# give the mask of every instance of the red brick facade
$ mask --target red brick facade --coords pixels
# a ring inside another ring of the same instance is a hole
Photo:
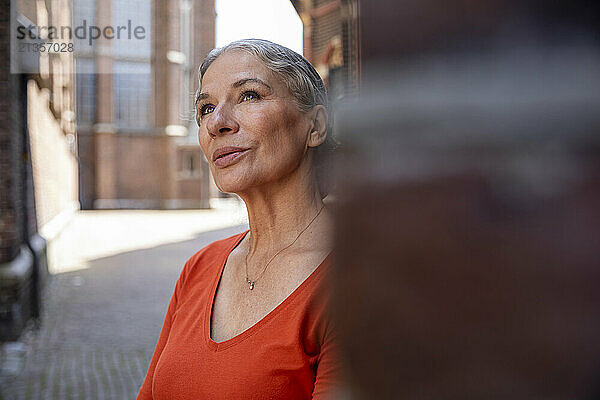
[[[148,83],[152,92],[149,108],[151,116],[148,126],[124,128],[117,123],[114,111],[117,98],[114,89],[115,74],[98,74],[95,81],[96,89],[95,120],[87,126],[80,126],[80,169],[82,174],[80,194],[83,208],[208,208],[209,190],[208,172],[194,133],[192,115],[193,92],[197,86],[197,68],[202,60],[215,44],[215,9],[214,0],[183,1],[169,0],[165,1],[153,0],[151,28],[152,44],[151,73]],[[110,14],[110,2],[95,0],[99,20],[108,20],[106,16]],[[100,63],[108,69],[113,61],[110,55],[96,56],[96,66]],[[194,171],[189,174],[190,166]]]

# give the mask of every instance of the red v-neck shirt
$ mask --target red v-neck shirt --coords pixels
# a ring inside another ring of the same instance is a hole
[[[327,302],[326,276],[331,264],[331,253],[312,274],[281,303],[257,323],[233,338],[217,343],[210,338],[210,316],[215,293],[225,264],[230,253],[244,237],[247,231],[213,243],[194,254],[186,263],[176,285],[148,371],[137,398],[139,400],[180,400],[221,399],[225,400],[308,399],[327,399],[337,383],[339,375],[335,333],[328,313]]]

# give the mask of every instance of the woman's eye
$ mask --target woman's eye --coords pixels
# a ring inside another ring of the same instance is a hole
[[[242,94],[242,101],[254,100],[259,98],[259,96],[256,92],[252,91],[247,91]]]
[[[214,106],[210,105],[205,105],[200,108],[200,115],[205,115],[214,111]]]

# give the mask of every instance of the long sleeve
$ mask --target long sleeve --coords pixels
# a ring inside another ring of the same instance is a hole
[[[339,388],[341,373],[338,342],[333,324],[330,322],[327,326],[320,352],[312,397],[313,400],[330,400],[335,391]]]
[[[158,341],[149,366],[146,376],[136,399],[139,400],[153,400],[152,389],[152,385],[154,373],[159,359],[169,337],[173,316],[177,308],[178,298],[178,293],[180,289],[182,277],[180,276],[179,280],[178,280],[169,304],[165,318]]]

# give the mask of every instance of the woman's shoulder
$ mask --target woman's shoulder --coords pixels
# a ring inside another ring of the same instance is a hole
[[[182,280],[188,280],[189,276],[199,274],[204,275],[203,273],[213,268],[218,268],[223,261],[227,258],[227,256],[243,237],[247,231],[244,231],[223,239],[217,240],[205,246],[192,255],[185,263],[181,276]]]

